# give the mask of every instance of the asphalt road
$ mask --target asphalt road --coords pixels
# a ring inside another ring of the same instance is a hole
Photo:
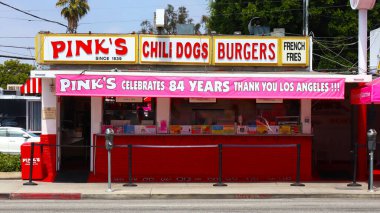
[[[50,212],[54,213],[61,212],[89,212],[93,213],[102,212],[184,212],[229,212],[227,213],[236,212],[346,212],[380,212],[380,199],[333,199],[272,199],[242,200],[238,199],[232,200],[216,200],[212,199],[206,200],[80,200],[76,201],[48,200],[0,200],[0,212]]]

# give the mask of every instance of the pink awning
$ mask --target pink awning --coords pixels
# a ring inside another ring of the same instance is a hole
[[[380,78],[378,78],[374,80],[373,81],[366,84],[362,87],[356,88],[351,91],[351,104],[363,104],[380,103]]]
[[[131,76],[113,75],[56,75],[56,94],[59,96],[111,96],[152,97],[215,98],[259,98],[306,99],[344,99],[344,78],[328,78],[288,77],[226,77],[222,76],[204,77],[195,76],[152,76],[135,75]]]

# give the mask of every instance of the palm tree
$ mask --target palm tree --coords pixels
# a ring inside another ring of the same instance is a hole
[[[87,0],[59,0],[56,4],[57,7],[62,7],[61,14],[68,22],[67,34],[68,33],[76,33],[76,32],[78,25],[79,20],[90,10]]]

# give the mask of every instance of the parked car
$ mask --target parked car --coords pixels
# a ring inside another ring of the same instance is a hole
[[[21,150],[21,145],[25,142],[40,142],[40,138],[39,136],[25,130],[25,129],[17,127],[0,127],[0,152],[4,153],[19,154],[20,154]]]
[[[16,119],[14,118],[3,118],[5,119],[1,120],[1,126],[10,127],[17,127],[19,125]]]

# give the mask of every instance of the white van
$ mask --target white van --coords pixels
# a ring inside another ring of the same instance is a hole
[[[0,127],[0,152],[4,153],[19,154],[20,154],[21,149],[21,145],[25,142],[40,142],[40,138],[39,136],[25,130],[25,129],[17,127]]]

